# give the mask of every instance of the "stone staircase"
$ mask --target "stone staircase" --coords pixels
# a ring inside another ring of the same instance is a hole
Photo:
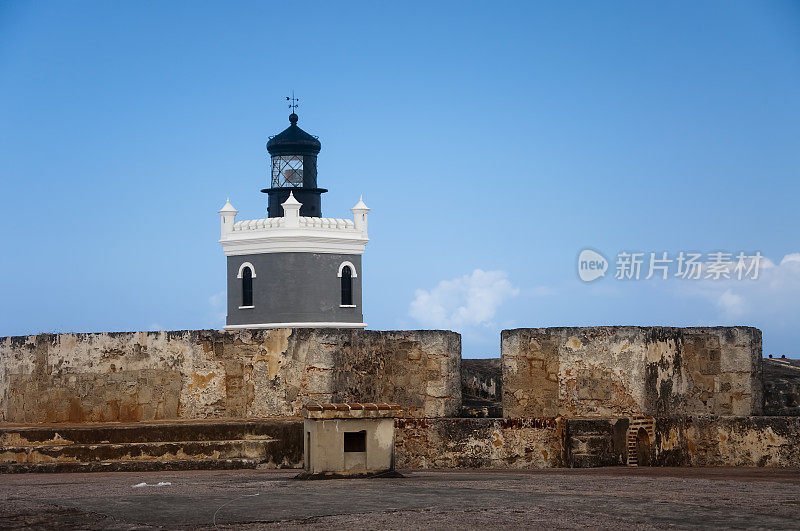
[[[655,434],[655,422],[653,418],[649,417],[632,417],[626,435],[627,461],[627,466],[636,467],[639,465],[638,460],[638,450],[637,446],[638,440],[638,433],[640,428],[645,428],[651,445],[654,440]]]
[[[163,422],[124,424],[42,425],[0,427],[0,473],[31,472],[81,472],[256,468],[300,468],[303,460],[302,420],[221,420],[189,422]]]

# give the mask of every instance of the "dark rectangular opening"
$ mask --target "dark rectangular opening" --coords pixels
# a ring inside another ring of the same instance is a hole
[[[344,452],[366,452],[366,430],[355,432],[344,432]]]
[[[306,451],[305,460],[305,469],[310,471],[311,467],[311,433],[306,431],[306,442],[305,447]]]

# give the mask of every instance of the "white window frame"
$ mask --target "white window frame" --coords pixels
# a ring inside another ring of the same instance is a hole
[[[340,265],[338,269],[337,277],[340,278],[342,277],[342,272],[345,266],[349,266],[351,270],[352,273],[351,278],[357,278],[357,273],[356,268],[352,262],[348,261],[343,261]]]
[[[243,278],[243,271],[245,267],[249,267],[251,271],[252,275],[252,278],[256,278],[256,274],[254,266],[249,262],[245,262],[240,265],[237,276],[238,280]]]
[[[351,278],[357,278],[357,273],[355,265],[349,261],[345,261],[340,264],[338,270],[337,277],[341,278],[344,267],[349,267],[351,271]],[[338,305],[342,308],[355,308],[358,306],[354,304],[347,305],[342,304]]]
[[[243,279],[243,272],[245,268],[249,268],[251,272],[251,278],[256,278],[256,274],[254,266],[249,262],[245,262],[240,265],[239,271],[238,269],[237,279]],[[252,305],[247,306],[239,306],[239,309],[252,309],[256,306]]]

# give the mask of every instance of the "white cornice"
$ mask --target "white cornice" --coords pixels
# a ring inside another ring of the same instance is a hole
[[[354,220],[304,217],[299,216],[299,202],[294,203],[287,201],[286,205],[293,207],[284,209],[285,217],[248,220],[236,222],[234,208],[221,210],[221,245],[226,256],[269,253],[304,252],[363,255],[365,246],[369,241],[367,233],[367,213],[369,209],[360,201],[353,210]]]
[[[278,229],[274,231],[262,231],[243,234],[232,233],[220,241],[226,256],[268,253],[307,252],[363,255],[365,247],[369,240],[356,233],[350,234],[334,234],[301,229],[289,230]]]

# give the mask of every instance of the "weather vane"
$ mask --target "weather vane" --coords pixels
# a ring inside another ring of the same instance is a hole
[[[294,91],[292,91],[292,96],[290,97],[286,96],[286,100],[292,102],[288,105],[290,110],[291,108],[292,113],[294,113],[299,104],[300,99],[299,98],[295,98]]]

